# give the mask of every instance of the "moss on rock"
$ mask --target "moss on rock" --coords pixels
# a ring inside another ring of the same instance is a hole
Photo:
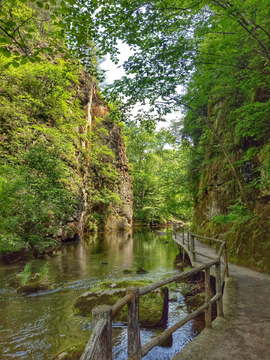
[[[125,274],[129,274],[133,272],[133,270],[129,269],[124,269],[123,272]]]
[[[56,357],[53,359],[58,360],[79,360],[83,352],[86,345],[86,343],[80,342],[76,344],[69,347],[58,353]]]
[[[204,305],[205,301],[205,293],[203,292],[201,293],[199,293],[191,297],[188,297],[185,301],[185,303],[189,306],[190,306],[195,310],[200,307]]]
[[[76,315],[92,317],[92,309],[99,305],[113,305],[123,297],[126,293],[126,287],[135,286],[141,287],[149,284],[150,282],[131,281],[111,282],[108,281],[100,283],[97,287],[90,289],[90,291],[85,293],[78,298],[73,309],[73,314]],[[164,319],[164,312],[168,303],[168,289],[164,287],[165,288],[158,289],[150,293],[140,296],[140,312],[139,310],[140,324],[143,326],[156,326],[162,323]],[[116,315],[115,320],[121,322],[127,322],[127,306],[124,306],[119,313]],[[113,285],[113,289],[109,288]]]
[[[136,272],[138,274],[145,274],[149,272],[141,267],[140,266]]]
[[[14,288],[17,288],[21,286],[21,278],[20,274],[17,274],[11,278],[11,279],[6,283],[10,286]]]
[[[27,293],[25,294],[35,293],[39,291],[44,291],[53,289],[53,287],[47,279],[44,279],[40,281],[39,279],[35,279],[37,280],[30,281],[27,283],[19,287],[17,290],[18,293]]]
[[[191,291],[191,289],[183,288],[185,289],[183,289],[180,291],[181,295],[185,298],[193,297],[194,295]]]
[[[37,273],[30,276],[25,284],[22,284],[22,279],[20,274],[17,274],[8,281],[8,283],[11,287],[16,288],[18,293],[24,293],[26,294],[35,293],[39,291],[44,291],[53,289],[53,287],[50,283],[47,277],[40,280],[40,275],[41,274]]]

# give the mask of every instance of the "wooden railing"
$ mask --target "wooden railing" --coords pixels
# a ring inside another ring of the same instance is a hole
[[[175,238],[180,237],[184,245],[186,244],[189,252],[190,250],[190,257],[192,262],[196,262],[196,254],[207,258],[212,260],[216,259],[213,257],[202,253],[195,249],[195,239],[201,239],[208,240],[211,242],[221,243],[217,256],[220,260],[220,261],[224,266],[222,273],[222,281],[224,281],[225,276],[229,278],[229,273],[227,253],[227,245],[225,240],[207,237],[199,235],[192,233],[189,229],[182,226],[174,222],[173,225],[173,234]],[[223,255],[223,261],[222,257]]]
[[[113,306],[102,305],[92,309],[93,330],[92,334],[80,359],[81,360],[112,360],[112,320],[121,309],[128,304],[128,321],[127,325],[128,331],[128,360],[140,360],[153,348],[170,336],[181,327],[201,313],[205,312],[205,325],[207,329],[212,327],[211,307],[216,301],[217,307],[217,316],[223,317],[222,290],[222,280],[225,276],[229,276],[227,259],[226,255],[226,242],[221,240],[211,238],[212,241],[221,242],[221,246],[215,259],[203,264],[183,273],[172,276],[168,278],[143,287],[131,287],[126,289],[126,295]],[[204,278],[205,284],[205,304],[196,310],[159,335],[149,341],[141,347],[139,321],[139,297],[165,285],[177,281],[185,280],[202,271],[206,272]],[[199,236],[192,233],[187,229],[181,227],[181,235],[178,231],[180,228],[174,223],[174,236],[181,236],[184,243],[186,241],[193,257],[196,258],[196,254],[208,257],[207,255],[196,253],[194,238]],[[210,278],[210,271],[211,267],[215,267],[216,289],[216,293],[211,299]],[[222,262],[222,252],[223,254],[225,271],[221,272]]]

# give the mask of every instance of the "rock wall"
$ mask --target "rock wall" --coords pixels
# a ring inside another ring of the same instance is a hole
[[[125,147],[124,142],[119,126],[116,124],[114,124],[110,131],[107,139],[107,146],[113,150],[115,157],[114,165],[119,173],[119,177],[117,182],[115,184],[114,191],[120,198],[122,202],[122,205],[109,205],[109,214],[106,216],[104,226],[105,231],[114,230],[122,230],[131,228],[132,224],[133,210],[133,197],[132,178],[131,173],[128,168],[128,160]]]
[[[266,167],[264,162],[269,146],[269,141],[266,137],[262,142],[257,142],[256,146],[260,149],[259,154],[252,157],[247,161],[241,161],[248,150],[255,145],[255,139],[246,137],[241,141],[236,141],[234,130],[228,120],[230,113],[226,107],[226,102],[215,107],[207,110],[214,119],[213,122],[215,129],[224,145],[236,170],[249,204],[244,213],[237,216],[237,212],[245,208],[245,203],[243,199],[237,182],[232,170],[223,154],[215,143],[214,137],[205,144],[205,157],[203,165],[200,169],[199,180],[197,184],[197,193],[195,197],[193,231],[201,235],[222,238],[227,240],[230,261],[234,261],[241,264],[265,271],[270,271],[270,225],[269,221],[270,213],[270,191],[268,186],[255,186],[261,181],[266,182]],[[235,219],[232,217],[233,206],[238,206]]]
[[[107,131],[107,133],[102,134],[101,145],[107,146],[114,154],[114,159],[108,160],[111,166],[118,173],[117,178],[110,187],[110,190],[114,192],[121,200],[121,204],[107,204],[94,208],[91,199],[91,194],[89,191],[90,182],[92,182],[91,186],[95,188],[102,187],[102,180],[99,179],[98,171],[90,159],[88,163],[84,163],[83,170],[81,177],[82,201],[77,217],[77,222],[76,231],[81,237],[85,231],[92,230],[89,224],[93,220],[90,213],[94,212],[101,216],[97,225],[99,230],[106,231],[130,229],[132,226],[133,208],[133,200],[132,177],[128,167],[128,160],[122,133],[121,128],[109,116],[110,109],[103,102],[97,90],[97,87],[88,73],[83,72],[80,77],[76,91],[85,113],[85,126],[77,130],[85,134],[90,130],[95,131],[97,117]],[[91,153],[91,142],[81,144]]]

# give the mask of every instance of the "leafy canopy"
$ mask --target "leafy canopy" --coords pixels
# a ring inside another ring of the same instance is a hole
[[[186,167],[188,149],[183,146],[175,146],[175,139],[168,130],[164,129],[156,131],[154,127],[151,131],[146,129],[142,126],[138,127],[131,124],[125,128],[125,134],[127,137],[127,151],[132,170],[133,179],[134,205],[134,218],[149,223],[169,221],[174,217],[185,219],[190,218],[192,211],[192,198],[188,186]],[[167,149],[168,144],[175,147],[171,149]]]

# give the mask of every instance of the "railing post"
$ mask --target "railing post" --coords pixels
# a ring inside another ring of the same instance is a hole
[[[188,246],[188,250],[190,250],[190,232],[188,229],[187,234],[187,240]]]
[[[229,270],[228,266],[227,251],[227,245],[225,242],[224,253],[224,260],[226,268],[226,277],[229,277]]]
[[[206,268],[205,271],[205,303],[208,303],[208,307],[205,311],[205,327],[208,328],[212,328],[211,308],[211,297],[210,278],[210,268]]]
[[[185,243],[184,238],[185,232],[184,231],[184,227],[182,227],[182,233],[183,245]]]
[[[105,320],[106,324],[101,334],[97,339],[96,345],[94,348],[92,337],[90,338],[80,359],[81,360],[112,360],[112,307],[108,305],[103,305],[95,307],[92,311],[93,329],[98,333],[98,328],[100,320]]]
[[[142,357],[141,352],[140,332],[139,323],[139,287],[131,287],[127,289],[126,294],[132,294],[132,300],[128,304],[128,360],[141,360]]]
[[[182,264],[182,268],[183,270],[181,271],[184,271],[185,257],[185,249],[183,248],[182,247],[183,251]]]
[[[217,314],[219,317],[223,317],[223,307],[222,292],[221,275],[221,263],[219,258],[219,262],[215,265],[216,285],[216,293],[218,293],[220,294],[220,298],[217,301]]]
[[[191,258],[192,256],[192,261],[195,261],[196,260],[195,253],[194,237],[194,235],[192,234],[190,234],[191,238],[191,251],[192,255]]]

